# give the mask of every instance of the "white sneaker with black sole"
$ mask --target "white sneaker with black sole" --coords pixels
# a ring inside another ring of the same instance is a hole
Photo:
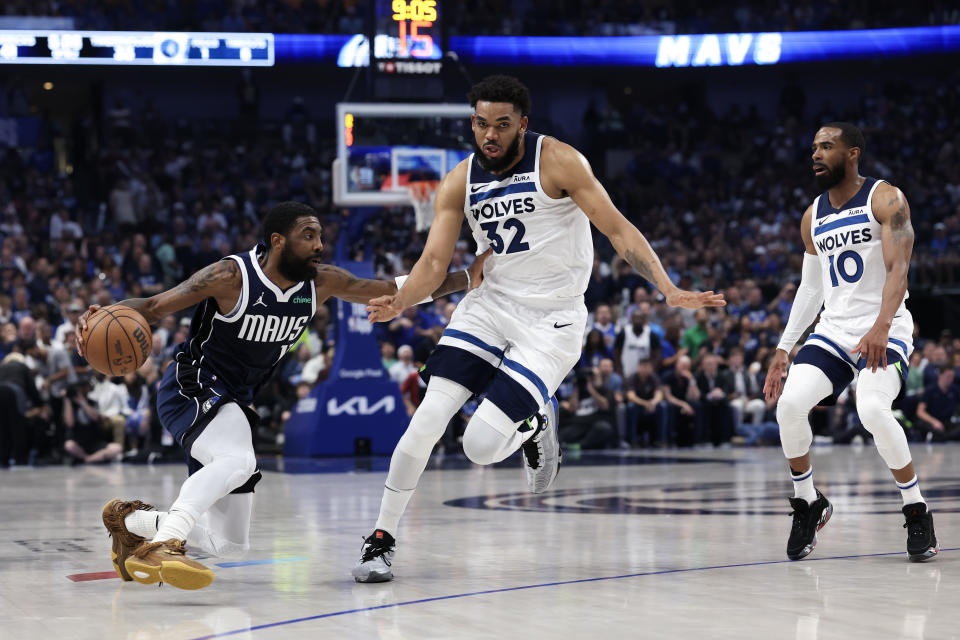
[[[392,535],[385,531],[377,529],[369,537],[364,540],[361,559],[351,572],[356,582],[361,583],[374,583],[392,581],[393,577],[391,566],[395,548],[395,540]]]
[[[533,421],[537,421],[535,433],[521,446],[528,487],[532,493],[537,494],[546,491],[551,485],[558,473],[562,455],[558,438],[558,405],[556,397],[552,397],[541,413],[527,421],[533,426]]]

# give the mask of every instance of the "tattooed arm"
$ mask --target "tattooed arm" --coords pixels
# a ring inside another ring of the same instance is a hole
[[[883,182],[874,192],[872,204],[874,216],[881,225],[881,243],[886,272],[886,278],[882,293],[880,312],[873,326],[853,351],[867,358],[867,367],[873,369],[886,367],[886,350],[889,331],[896,313],[904,299],[907,290],[908,274],[914,239],[914,233],[910,219],[910,208],[905,196],[899,189]]]
[[[641,232],[618,211],[604,188],[594,175],[586,158],[569,145],[549,138],[543,142],[541,169],[541,181],[547,193],[558,197],[568,194],[598,229],[608,237],[616,251],[641,275],[661,291],[670,305],[691,308],[725,305],[721,294],[684,291],[671,282],[657,255]]]
[[[165,316],[190,307],[208,298],[215,298],[221,313],[227,313],[237,304],[242,288],[242,276],[235,259],[223,259],[196,272],[190,278],[173,288],[148,298],[132,298],[118,302],[140,312],[151,326]],[[78,344],[78,352],[83,355],[83,344],[87,318],[100,307],[93,304],[79,319]]]
[[[395,282],[375,279],[359,278],[343,268],[330,265],[325,265],[320,268],[316,280],[319,301],[331,296],[337,297],[349,302],[366,303],[375,297],[395,295],[398,290]],[[482,270],[484,262],[490,253],[489,250],[477,257],[467,270],[458,271],[447,274],[431,297],[437,299],[454,292],[478,286],[482,280]],[[467,274],[468,270],[470,274],[469,280]]]

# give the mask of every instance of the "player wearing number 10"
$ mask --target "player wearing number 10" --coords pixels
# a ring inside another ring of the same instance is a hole
[[[668,304],[690,308],[724,305],[721,294],[681,291],[671,282],[643,234],[616,209],[583,156],[567,144],[528,130],[529,95],[526,88],[512,76],[491,76],[474,86],[469,94],[475,151],[441,181],[435,203],[435,216],[422,255],[397,294],[374,299],[368,306],[371,321],[388,321],[425,296],[446,273],[465,216],[480,251],[493,249],[484,266],[484,282],[461,301],[438,345],[426,363],[424,375],[429,378],[426,394],[393,454],[376,528],[364,544],[361,560],[352,572],[358,582],[376,582],[392,579],[391,563],[397,526],[433,448],[451,418],[473,394],[486,394],[463,434],[464,453],[477,464],[490,464],[504,459],[522,446],[528,485],[532,492],[545,491],[556,475],[559,462],[554,391],[579,358],[587,314],[583,299],[594,260],[590,221],[608,237],[619,254],[665,294]]]
[[[847,122],[824,125],[815,135],[812,152],[814,178],[822,192],[805,211],[800,226],[805,249],[801,281],[790,316],[767,375],[765,390],[768,399],[779,397],[777,412],[783,449],[791,469],[796,496],[791,499],[793,525],[787,544],[787,556],[795,561],[811,553],[818,533],[834,511],[826,497],[814,488],[809,448],[813,437],[807,415],[817,404],[832,404],[845,387],[857,376],[856,408],[864,427],[873,434],[880,455],[891,470],[902,495],[908,532],[907,547],[911,561],[932,558],[939,550],[932,519],[921,494],[904,432],[892,414],[891,404],[903,394],[912,344],[913,320],[904,303],[907,297],[907,277],[914,237],[907,200],[899,189],[879,179],[859,176],[859,165],[865,144],[861,131]],[[780,396],[789,351],[819,312],[820,320],[795,359]]]

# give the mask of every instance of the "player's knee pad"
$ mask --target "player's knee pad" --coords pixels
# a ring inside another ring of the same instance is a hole
[[[443,378],[432,377],[423,399],[410,422],[398,448],[412,454],[420,451],[425,447],[431,448],[443,434],[450,421],[472,394],[463,386]]]
[[[905,435],[902,428],[893,415],[891,407],[894,396],[890,393],[878,392],[861,384],[858,389],[857,400],[857,412],[863,426],[872,434],[879,453],[890,469],[901,469],[911,462],[911,456]]]
[[[224,466],[229,468],[224,481],[224,493],[229,493],[245,485],[257,472],[255,454],[251,451],[236,451],[228,454],[216,457],[210,466],[218,462]]]
[[[820,400],[829,395],[832,386],[825,374],[812,365],[798,364],[791,368],[786,384],[778,401],[776,413],[780,431],[782,448],[787,459],[803,456],[808,452],[813,436],[808,417],[810,412]]]
[[[462,444],[465,455],[475,464],[488,465],[499,460],[498,455],[504,447],[506,439],[497,429],[475,414],[469,423],[464,433]]]

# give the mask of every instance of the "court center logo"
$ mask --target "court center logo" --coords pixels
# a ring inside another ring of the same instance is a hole
[[[536,495],[525,493],[514,493],[465,497],[446,501],[444,505],[466,508],[517,511],[597,514],[690,515],[783,515],[789,511],[787,500],[791,488],[780,481],[761,482],[723,482],[625,485],[555,490]],[[873,514],[898,512],[902,505],[900,496],[890,479],[879,479],[870,481],[832,482],[823,484],[823,491],[846,513]],[[932,478],[924,481],[924,496],[934,512],[960,512],[960,478]]]

